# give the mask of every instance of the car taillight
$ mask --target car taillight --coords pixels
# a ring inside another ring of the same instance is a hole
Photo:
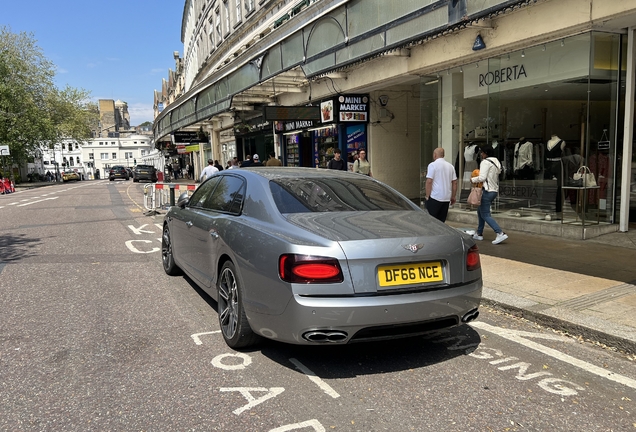
[[[481,267],[480,263],[480,259],[479,250],[476,244],[468,250],[466,257],[466,266],[468,271],[472,271],[477,270]]]
[[[285,254],[280,256],[279,261],[279,276],[283,281],[293,283],[339,283],[344,280],[341,268],[337,259],[333,258],[291,254]]]

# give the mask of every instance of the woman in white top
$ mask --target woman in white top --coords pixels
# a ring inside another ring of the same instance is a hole
[[[496,232],[496,239],[491,243],[499,244],[508,238],[494,219],[491,214],[491,204],[498,195],[499,187],[499,175],[502,169],[501,163],[494,155],[494,149],[488,145],[481,148],[481,163],[479,169],[479,176],[470,179],[472,183],[483,183],[483,193],[480,204],[477,210],[478,218],[478,227],[476,233],[472,236],[476,240],[483,240],[483,231],[486,223]]]

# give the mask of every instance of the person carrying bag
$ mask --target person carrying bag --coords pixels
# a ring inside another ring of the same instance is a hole
[[[499,175],[502,170],[502,166],[500,162],[494,155],[494,149],[489,145],[481,148],[481,156],[482,160],[479,169],[479,175],[470,179],[472,184],[483,183],[482,196],[477,210],[478,218],[478,227],[472,238],[479,241],[483,240],[483,232],[486,223],[491,227],[496,234],[496,239],[491,243],[498,244],[506,240],[508,236],[500,227],[491,215],[491,204],[498,195],[499,189]]]

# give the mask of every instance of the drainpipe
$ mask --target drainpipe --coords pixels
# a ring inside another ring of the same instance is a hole
[[[628,232],[630,203],[630,190],[631,170],[633,146],[634,102],[635,93],[634,84],[635,84],[636,56],[635,35],[636,27],[630,27],[628,30],[628,38],[627,61],[625,103],[623,150],[621,186],[621,191],[619,221],[619,231],[624,232]]]

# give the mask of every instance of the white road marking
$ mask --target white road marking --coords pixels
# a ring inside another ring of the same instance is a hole
[[[309,427],[313,428],[317,432],[325,432],[326,430],[318,420],[312,419],[304,422],[286,425],[272,429],[268,432],[285,432],[293,430],[302,429]]]
[[[50,198],[46,198],[39,200],[30,202],[23,204],[18,205],[18,207],[21,207],[37,203],[49,200],[53,200],[58,198],[60,197],[52,197]]]
[[[313,382],[327,394],[333,398],[337,398],[340,396],[335,390],[322,380],[312,371],[305,366],[296,359],[294,358],[290,358],[290,361],[302,372]]]
[[[252,408],[261,403],[267,400],[277,396],[283,392],[284,392],[284,388],[280,387],[274,387],[269,389],[265,388],[220,388],[219,390],[222,392],[229,392],[238,391],[248,400],[248,404],[244,406],[233,411],[234,414],[238,415],[247,410]],[[266,392],[265,395],[258,398],[253,397],[250,392]]]
[[[544,335],[536,333],[524,332],[492,326],[482,322],[472,322],[470,325],[477,328],[497,335],[511,341],[515,342],[561,361],[569,364],[601,377],[621,384],[631,388],[636,389],[636,380],[624,376],[581,360],[556,350],[526,339],[528,337],[558,340],[562,340],[565,338],[554,335]]]
[[[252,359],[249,355],[242,353],[227,353],[215,357],[211,362],[213,366],[223,370],[243,370],[252,363]],[[235,365],[227,365],[223,363],[223,360],[230,357],[239,358],[242,363]]]
[[[125,242],[125,244],[128,248],[130,250],[135,253],[145,254],[157,252],[161,249],[157,247],[153,247],[151,250],[147,251],[142,251],[136,248],[133,244],[134,242],[151,243],[153,242],[150,240],[129,240]]]
[[[216,330],[218,331],[204,332],[191,335],[191,337],[197,345],[202,345],[203,343],[200,338],[199,336],[210,334],[214,334],[222,332],[220,330]],[[157,239],[160,240],[162,239]]]
[[[143,233],[154,234],[154,232],[152,231],[143,230],[143,228],[147,226],[149,224],[145,224],[137,228],[132,225],[128,225],[128,227],[132,230],[134,234],[139,235],[140,235]]]

